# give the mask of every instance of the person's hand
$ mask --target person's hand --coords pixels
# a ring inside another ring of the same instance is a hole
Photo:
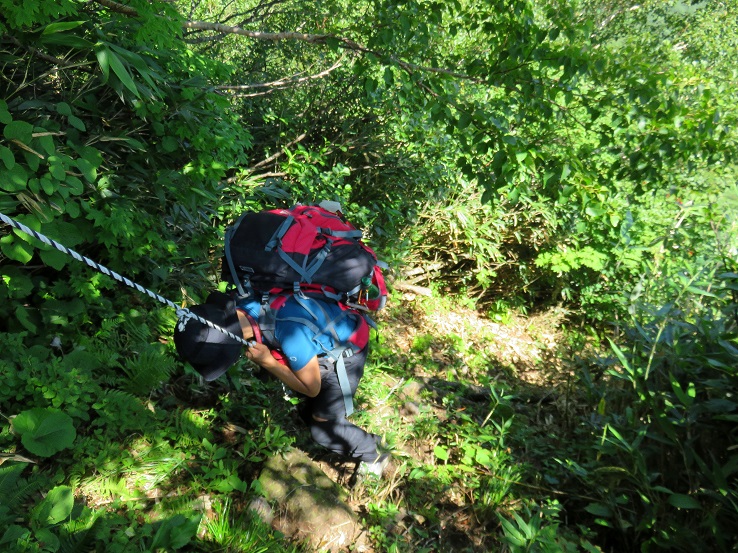
[[[273,361],[276,361],[272,355],[269,349],[266,345],[258,343],[254,343],[245,351],[245,357],[260,366],[266,368],[267,365]]]

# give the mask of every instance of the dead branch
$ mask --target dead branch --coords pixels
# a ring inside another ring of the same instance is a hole
[[[393,283],[393,287],[397,289],[419,295],[430,297],[432,296],[432,290],[429,288],[415,285],[404,282],[399,282],[397,281]]]

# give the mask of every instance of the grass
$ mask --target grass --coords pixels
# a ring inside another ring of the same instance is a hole
[[[40,543],[51,531],[61,542],[98,539],[97,546],[116,553],[130,546],[140,549],[186,547],[188,551],[241,551],[308,552],[310,547],[281,535],[254,515],[249,505],[260,496],[255,480],[265,459],[295,446],[306,450],[332,479],[348,488],[348,504],[359,517],[370,547],[377,552],[604,551],[594,543],[608,543],[607,508],[599,490],[589,490],[586,484],[608,467],[592,465],[593,414],[604,405],[593,391],[597,374],[585,371],[590,338],[565,328],[559,310],[526,317],[513,316],[503,325],[465,309],[423,298],[384,313],[356,402],[359,409],[352,419],[369,431],[383,436],[394,457],[384,479],[353,477],[352,466],[335,462],[316,451],[280,386],[254,378],[245,365],[240,374],[203,385],[187,375],[174,376],[145,397],[108,389],[98,398],[88,423],[78,425],[79,438],[67,456],[41,460],[33,471],[28,464],[22,472],[23,487],[32,490],[13,511],[0,511],[0,519],[23,534],[18,551],[40,551]],[[46,528],[34,518],[42,491],[71,484],[78,502],[88,510],[71,513],[68,522]],[[19,474],[5,469],[21,466],[18,456],[0,468],[0,489]],[[19,453],[23,450],[4,427],[0,435],[4,449]]]

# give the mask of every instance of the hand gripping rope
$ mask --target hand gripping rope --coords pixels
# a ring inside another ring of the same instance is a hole
[[[224,334],[240,343],[249,346],[250,344],[246,340],[182,307],[154,292],[109,269],[53,240],[0,212],[0,219],[9,225],[30,235],[79,261],[85,262],[89,266],[104,274],[109,276],[146,295],[176,310],[178,318],[192,318],[205,325]]]

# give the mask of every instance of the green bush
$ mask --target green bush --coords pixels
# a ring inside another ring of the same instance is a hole
[[[732,273],[717,275],[700,267],[691,274],[684,270],[673,279],[653,278],[660,285],[653,297],[672,297],[670,303],[653,305],[641,295],[632,306],[633,325],[623,337],[611,343],[619,365],[606,371],[607,379],[596,386],[589,378],[592,397],[600,398],[587,428],[591,434],[576,460],[566,464],[589,496],[598,499],[582,507],[595,517],[594,522],[610,530],[603,531],[629,548],[646,543],[665,550],[691,551],[694,542],[707,543],[717,551],[729,551],[738,536],[738,491],[734,481],[738,465],[738,455],[734,450],[738,417],[738,373],[738,322],[732,297],[737,277]]]

